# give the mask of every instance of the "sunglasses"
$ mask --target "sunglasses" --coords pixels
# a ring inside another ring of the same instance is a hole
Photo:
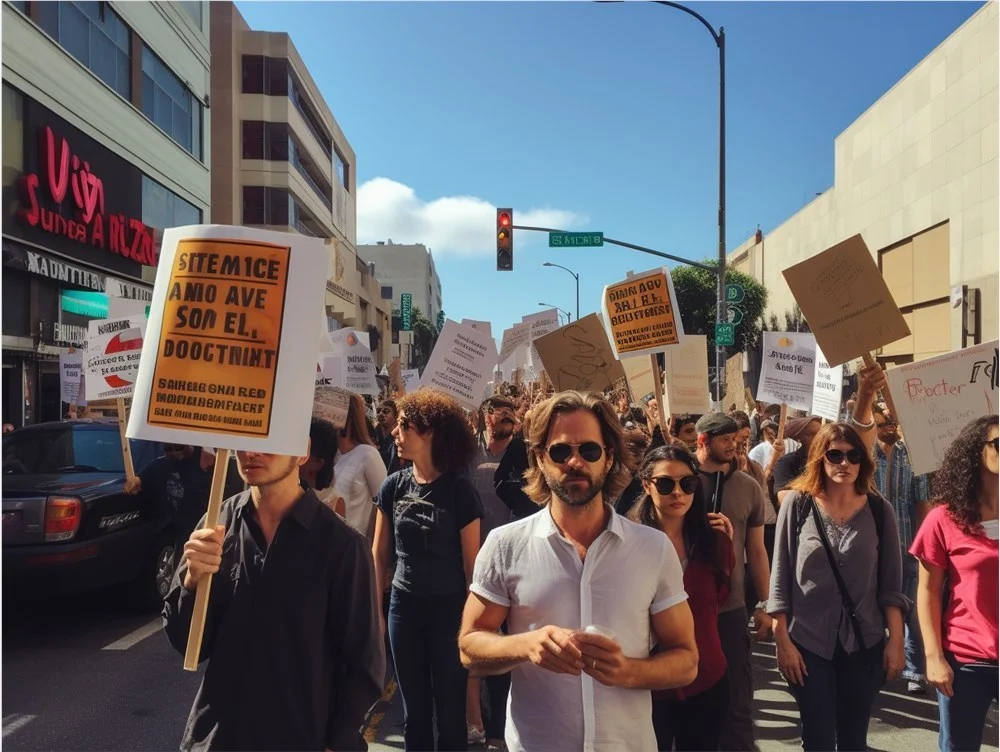
[[[825,459],[833,465],[839,465],[846,459],[851,465],[859,465],[865,456],[863,451],[859,449],[852,449],[846,452],[842,450],[830,449],[824,455]]]
[[[557,464],[562,464],[568,461],[576,448],[583,460],[591,463],[600,460],[604,452],[604,447],[598,443],[594,442],[587,442],[580,444],[557,443],[550,446],[546,450],[551,460]]]
[[[650,480],[659,495],[664,496],[672,494],[677,486],[679,485],[682,492],[687,495],[693,494],[698,487],[700,480],[697,475],[690,475],[682,477],[678,480],[668,476],[652,478]]]
[[[385,407],[384,408],[380,408],[377,412],[379,413],[377,414],[393,414],[394,412],[395,411],[391,408]]]

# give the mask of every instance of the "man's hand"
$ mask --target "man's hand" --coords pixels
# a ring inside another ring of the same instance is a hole
[[[859,387],[857,404],[861,404],[870,405],[874,396],[880,391],[888,388],[886,376],[883,368],[877,362],[870,365],[862,365],[858,372],[859,376]]]
[[[130,495],[137,495],[141,490],[142,485],[140,477],[137,475],[132,478],[126,480],[123,490],[124,493]]]
[[[734,531],[732,523],[726,515],[719,513],[710,513],[707,514],[710,527],[724,533],[731,541],[734,536]]]
[[[752,634],[755,641],[760,642],[767,640],[773,629],[773,619],[762,609],[755,609],[753,616],[755,624],[755,628]]]
[[[901,635],[894,635],[889,638],[884,649],[883,656],[883,665],[886,675],[887,681],[893,681],[901,674],[905,667],[905,657],[904,642]]]
[[[576,632],[573,636],[574,642],[578,645],[584,660],[584,673],[606,686],[625,687],[629,686],[629,659],[624,655],[618,642],[600,634],[587,632]]]
[[[554,673],[563,673],[579,676],[583,667],[582,653],[579,647],[574,643],[572,630],[549,625],[529,633],[525,636],[529,640],[528,649],[528,659],[535,665]]]
[[[187,566],[183,585],[185,589],[192,592],[196,590],[199,583],[205,575],[212,575],[220,570],[222,555],[222,545],[225,528],[221,524],[214,529],[206,528],[195,530],[184,546],[183,559]]]

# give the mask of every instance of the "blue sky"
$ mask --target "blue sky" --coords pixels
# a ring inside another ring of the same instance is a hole
[[[359,241],[423,242],[432,248],[442,281],[444,306],[449,318],[491,320],[495,335],[545,302],[574,311],[574,280],[565,272],[540,266],[546,260],[572,268],[581,276],[581,315],[597,310],[603,285],[658,265],[652,256],[617,248],[549,250],[545,234],[516,232],[514,273],[495,271],[494,207],[513,206],[516,224],[551,222],[567,229],[602,231],[608,236],[695,259],[714,256],[717,242],[718,58],[712,37],[698,21],[677,10],[643,3],[341,2],[328,3],[240,2],[238,7],[254,29],[288,32],[357,155]],[[690,5],[727,34],[727,239],[730,250],[760,228],[769,232],[833,183],[833,139],[983,4],[960,2],[709,2]]]

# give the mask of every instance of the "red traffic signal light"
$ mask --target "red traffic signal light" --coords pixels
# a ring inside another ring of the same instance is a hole
[[[513,224],[513,209],[497,209],[497,271],[513,271],[513,244],[512,240]]]

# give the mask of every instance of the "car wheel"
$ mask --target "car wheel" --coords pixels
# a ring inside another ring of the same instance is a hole
[[[162,609],[164,599],[169,591],[174,573],[174,542],[172,537],[165,535],[158,539],[149,554],[140,576],[134,584],[135,594],[138,605],[145,611],[157,611]]]

